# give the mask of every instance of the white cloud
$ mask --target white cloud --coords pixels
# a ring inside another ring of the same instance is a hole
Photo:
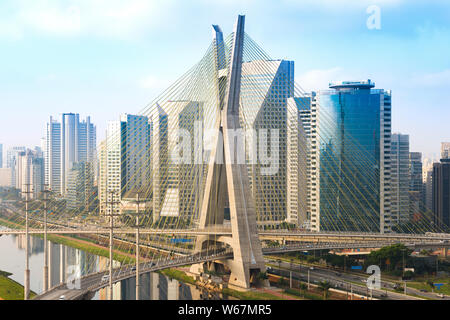
[[[63,8],[57,7],[50,7],[44,6],[42,7],[35,7],[31,9],[24,9],[18,12],[18,22],[22,24],[24,28],[31,28],[37,31],[62,35],[69,34],[78,34],[81,30],[81,14],[79,6],[71,6]]]
[[[335,67],[330,69],[319,69],[311,70],[301,75],[296,78],[296,83],[302,87],[306,91],[321,90],[328,89],[328,86],[331,81],[340,80],[344,80],[343,75],[343,69],[339,67]]]
[[[64,1],[40,0],[15,0],[8,14],[1,19],[0,25],[3,30],[0,35],[19,38],[31,31],[46,34],[61,36],[67,36],[85,34],[120,37],[130,37],[153,28],[166,19],[172,5],[173,0],[68,0]]]
[[[448,88],[450,81],[450,69],[447,69],[442,71],[433,73],[429,73],[420,75],[414,75],[411,79],[410,84],[414,86],[421,87],[434,87],[438,88],[443,87]]]
[[[405,0],[347,0],[283,0],[282,3],[290,5],[296,7],[313,7],[323,11],[336,10],[347,11],[350,9],[365,8],[371,5],[388,6],[396,6],[401,4],[405,2]]]

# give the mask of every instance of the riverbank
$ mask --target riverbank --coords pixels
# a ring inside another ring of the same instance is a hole
[[[90,239],[86,239],[76,236],[48,235],[48,240],[54,243],[60,244],[87,252],[100,256],[109,257],[109,249],[95,243]],[[282,300],[278,295],[260,291],[253,290],[244,292],[239,291],[228,288],[221,289],[222,294],[242,300]],[[169,277],[192,285],[201,286],[201,283],[197,281],[180,269],[165,269],[158,272]],[[115,249],[114,248],[113,259],[124,264],[135,264],[135,259],[134,255]],[[0,217],[0,225],[10,228],[19,229],[23,228],[23,225],[9,221],[9,220]],[[38,237],[43,238],[43,235],[32,235]]]
[[[233,297],[240,300],[283,300],[281,296],[275,293],[272,293],[266,290],[252,289],[248,291],[239,291],[229,288],[225,288],[221,289],[218,289],[215,291],[227,296]],[[158,272],[164,275],[182,282],[187,283],[201,287],[203,287],[203,285],[200,281],[196,281],[193,277],[189,275],[180,267],[175,269],[167,269],[159,271]]]
[[[109,258],[109,249],[95,243],[89,239],[85,239],[75,236],[49,235],[48,234],[47,239],[51,242],[64,245],[100,256]],[[134,255],[122,252],[114,248],[113,253],[113,260],[120,262],[124,264],[128,264],[135,263],[135,259]],[[10,228],[15,229],[19,229],[23,227],[21,224],[15,223],[8,220],[4,218],[0,218],[0,225]],[[43,238],[43,235],[39,234],[40,235],[31,235],[35,237]]]
[[[12,274],[4,271],[0,271],[0,300],[24,300],[24,287],[19,283],[9,278]],[[30,298],[33,298],[37,294],[30,290]]]

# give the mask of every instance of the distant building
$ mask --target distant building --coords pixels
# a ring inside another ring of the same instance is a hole
[[[106,193],[106,201],[104,205],[106,206],[106,215],[120,214],[121,184],[121,156],[122,158],[121,149],[121,121],[109,121],[108,123],[106,137],[107,161]]]
[[[424,191],[424,187],[422,179],[422,170],[423,172],[422,163],[422,152],[410,152],[409,162],[410,174],[410,185],[409,189],[410,199],[410,216],[412,217],[419,214],[423,211],[424,207],[424,197],[423,193]]]
[[[432,180],[433,168],[433,162],[427,159],[425,159],[423,165],[422,173],[423,175],[423,198],[424,200],[425,210],[432,211],[432,206],[433,198],[432,194],[433,190]]]
[[[449,159],[450,157],[450,142],[442,142],[441,145],[441,159]]]
[[[7,168],[11,168],[12,174],[11,172],[12,177],[12,181],[11,183],[14,188],[16,185],[16,171],[15,173],[16,165],[17,155],[19,152],[23,152],[27,149],[23,146],[16,146],[8,148],[7,152],[6,161],[6,166]]]
[[[46,182],[53,191],[64,196],[67,194],[68,173],[76,163],[85,162],[94,163],[95,158],[96,140],[96,127],[90,121],[90,116],[81,122],[78,114],[68,113],[61,114],[60,122],[56,121],[51,117],[47,125],[45,141],[43,144],[45,147],[45,172]]]
[[[0,169],[3,168],[3,144],[0,144]]]
[[[99,211],[100,215],[106,214],[106,202],[107,196],[106,192],[107,188],[107,144],[105,139],[99,144],[98,149],[98,189]]]
[[[66,194],[67,176],[68,172],[76,163],[85,162],[92,162],[93,164],[96,146],[96,128],[90,121],[90,117],[87,117],[85,121],[80,121],[78,114],[68,113],[63,113],[61,119],[61,189],[63,194]]]
[[[14,186],[22,192],[22,197],[25,197],[25,194],[28,190],[30,193],[30,198],[34,199],[38,197],[43,190],[44,182],[44,160],[41,152],[34,150],[29,150],[18,153],[16,162],[15,171],[15,179],[16,185]]]
[[[410,197],[409,193],[410,187],[410,163],[409,140],[409,135],[397,133],[391,135],[391,211],[392,223],[403,223],[408,221],[410,217]]]
[[[66,198],[67,202],[67,209],[75,211],[89,213],[93,211],[97,208],[97,194],[96,189],[94,186],[94,179],[93,166],[91,162],[78,162],[68,171],[67,190],[67,194]]]
[[[47,123],[46,128],[44,159],[45,163],[45,182],[54,193],[58,194],[62,194],[61,185],[61,172],[62,168],[61,163],[61,124],[53,119],[53,117],[50,117],[50,121]]]
[[[438,227],[445,228],[450,228],[450,159],[441,159],[441,163],[434,163],[433,168],[432,184],[433,186],[433,204],[434,222]]]
[[[0,187],[4,187],[8,188],[12,187],[12,169],[10,168],[0,168]]]

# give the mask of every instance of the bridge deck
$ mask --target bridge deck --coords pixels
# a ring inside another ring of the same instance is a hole
[[[80,280],[79,286],[75,289],[69,289],[67,284],[60,285],[34,298],[36,300],[58,300],[63,294],[66,300],[74,300],[81,299],[88,294],[109,286],[109,281],[102,281],[103,276],[108,274],[108,271],[105,271],[83,276]],[[158,271],[163,269],[212,261],[229,259],[233,258],[233,252],[226,252],[207,255],[198,254],[187,256],[178,257],[174,260],[167,260],[155,262],[148,262],[140,264],[140,274]],[[264,255],[301,251],[320,250],[343,249],[368,248],[379,248],[390,244],[393,242],[379,242],[370,244],[352,243],[339,243],[305,244],[270,248],[268,247],[262,249]],[[113,283],[135,277],[136,273],[133,269],[133,264],[113,269]],[[429,246],[449,247],[450,244],[443,244],[439,242],[432,243],[428,242],[417,242],[415,243],[408,243],[405,245],[412,248],[431,247]]]

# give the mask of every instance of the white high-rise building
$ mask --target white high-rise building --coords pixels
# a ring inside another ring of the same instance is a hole
[[[12,169],[10,168],[0,168],[0,187],[12,187]]]
[[[16,176],[16,183],[15,187],[22,191],[22,197],[25,197],[25,192],[29,191],[31,199],[37,198],[43,189],[44,181],[44,160],[40,152],[35,150],[27,150],[27,151],[18,153],[15,170]]]
[[[100,215],[104,215],[106,213],[107,181],[107,147],[106,140],[104,140],[99,144],[98,151],[98,195]]]
[[[399,132],[391,135],[391,204],[392,222],[405,222],[409,220],[410,202],[409,196],[410,182],[410,168],[409,135],[400,134]]]
[[[45,177],[46,184],[48,184],[52,191],[62,195],[66,195],[67,189],[68,172],[72,169],[75,164],[83,162],[89,163],[93,163],[95,158],[96,138],[96,127],[90,121],[90,117],[80,122],[79,114],[66,113],[62,114],[60,123],[56,121],[51,117],[47,125],[45,141],[43,145],[45,148]]]
[[[7,168],[11,168],[11,184],[14,188],[16,185],[16,164],[18,153],[23,152],[27,149],[23,146],[15,146],[11,147],[7,150],[6,165]]]
[[[63,194],[66,194],[68,175],[69,170],[71,170],[76,163],[85,162],[93,162],[95,157],[96,139],[96,128],[90,121],[90,117],[87,117],[85,121],[80,122],[79,115],[71,113],[62,114],[61,121],[61,189]]]
[[[61,187],[61,124],[53,119],[53,117],[50,117],[50,120],[47,124],[46,130],[45,149],[44,153],[45,169],[45,182],[51,190],[57,194],[62,194]]]
[[[308,228],[310,215],[310,202],[308,196],[309,184],[308,180],[310,167],[310,156],[309,151],[310,143],[311,121],[311,97],[304,97],[300,98],[288,98],[287,115],[287,222],[297,225],[304,228]]]
[[[108,123],[106,137],[106,150],[107,148],[106,157],[107,164],[106,191],[106,215],[118,214],[120,213],[121,185],[121,121],[109,121]]]

